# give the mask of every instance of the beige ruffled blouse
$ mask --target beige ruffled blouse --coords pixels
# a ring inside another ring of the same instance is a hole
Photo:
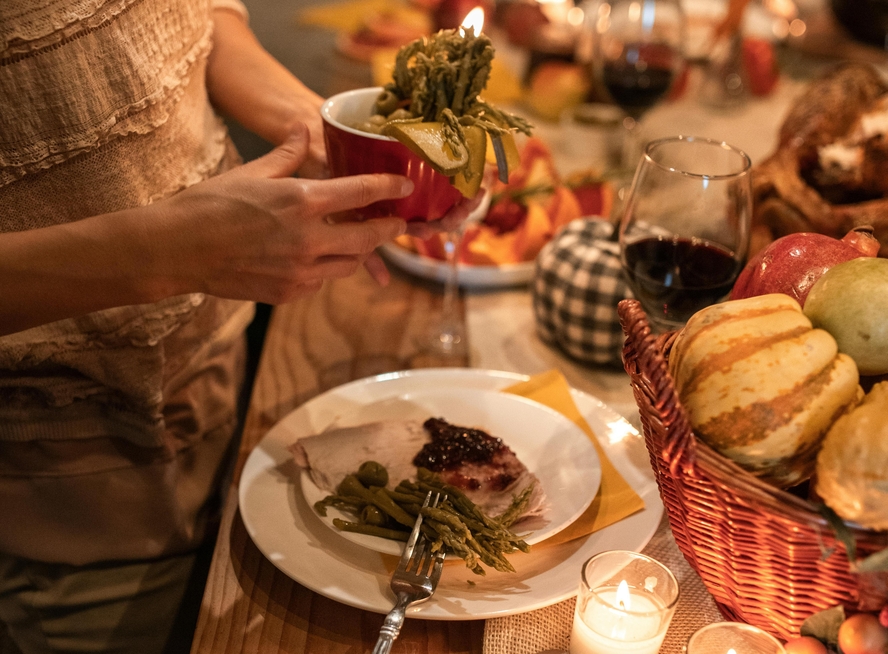
[[[74,563],[146,557],[189,549],[202,537],[234,423],[236,396],[242,372],[243,329],[252,317],[252,305],[192,293],[155,304],[114,308],[0,337],[0,551],[42,560]],[[206,60],[212,44],[211,0],[3,0],[0,4],[0,232],[34,229],[152,203],[239,163],[223,123],[210,106],[204,80]],[[219,0],[218,5],[238,9],[237,0]]]

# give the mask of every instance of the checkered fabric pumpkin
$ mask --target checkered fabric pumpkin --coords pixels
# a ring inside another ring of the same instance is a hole
[[[617,312],[617,305],[620,300],[633,297],[620,270],[619,244],[611,240],[613,226],[604,219],[585,218],[572,221],[547,244],[537,257],[533,290],[533,304],[538,334],[543,341],[563,351],[581,363],[622,366],[621,354],[624,338]]]

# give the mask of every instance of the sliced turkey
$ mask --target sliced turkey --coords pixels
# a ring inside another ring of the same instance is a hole
[[[530,484],[535,484],[527,509],[520,519],[541,515],[545,507],[545,494],[538,479],[503,441],[477,429],[454,426],[436,417],[425,421],[397,420],[373,422],[351,427],[334,428],[298,440],[290,447],[297,465],[307,470],[313,482],[321,489],[332,493],[345,476],[356,471],[363,462],[373,460],[385,466],[389,473],[389,486],[393,487],[404,479],[415,480],[417,465],[429,468],[441,476],[444,481],[459,488],[488,515],[497,516],[507,509],[514,496]]]

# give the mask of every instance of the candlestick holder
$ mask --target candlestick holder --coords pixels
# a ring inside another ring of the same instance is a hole
[[[694,633],[690,638],[687,645],[687,654],[785,654],[785,649],[779,640],[761,629],[751,625],[739,622],[719,622],[705,626]]]
[[[675,611],[679,595],[678,582],[670,570],[658,561],[639,553],[628,551],[608,551],[595,555],[584,564],[570,641],[570,654],[657,654]]]

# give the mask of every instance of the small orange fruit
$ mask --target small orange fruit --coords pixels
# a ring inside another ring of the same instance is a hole
[[[866,613],[860,613],[847,618],[840,626],[838,633],[838,644],[844,654],[888,654],[888,628],[881,625],[878,618],[874,615]]]
[[[811,636],[801,636],[788,640],[785,644],[786,654],[828,654],[828,648],[819,640]]]

